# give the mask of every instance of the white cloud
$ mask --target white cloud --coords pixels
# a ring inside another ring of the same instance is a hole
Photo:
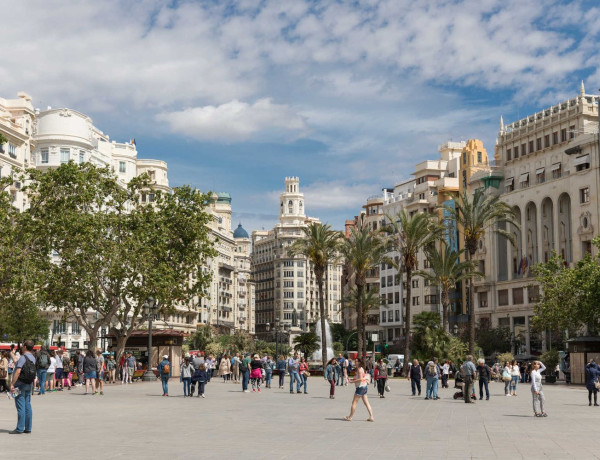
[[[369,196],[381,194],[377,186],[372,183],[366,183],[348,184],[341,181],[321,181],[312,183],[302,187],[301,190],[305,196],[306,209],[309,214],[314,210],[320,211],[338,209],[353,209],[360,208]]]
[[[190,108],[180,111],[157,114],[157,120],[168,124],[172,132],[182,134],[200,140],[213,140],[236,141],[245,140],[258,137],[262,139],[282,139],[300,136],[307,132],[307,126],[303,118],[286,105],[274,104],[270,98],[262,98],[251,104],[236,100],[217,106],[209,106]]]

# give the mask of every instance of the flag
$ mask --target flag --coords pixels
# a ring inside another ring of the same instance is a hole
[[[131,144],[135,146],[136,146],[136,143],[135,138],[132,138],[130,141]]]

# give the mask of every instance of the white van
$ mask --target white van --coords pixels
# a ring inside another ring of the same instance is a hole
[[[399,359],[400,361],[400,367],[402,368],[404,364],[404,355],[402,354],[391,354],[387,356],[388,362],[388,366],[390,367],[394,367],[397,360]]]

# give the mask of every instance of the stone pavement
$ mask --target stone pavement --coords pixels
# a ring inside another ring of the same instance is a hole
[[[361,402],[353,422],[345,422],[342,417],[348,414],[354,387],[336,387],[336,400],[328,399],[328,384],[320,377],[310,377],[308,394],[289,394],[289,384],[283,389],[263,389],[262,393],[241,393],[241,385],[225,384],[215,378],[207,387],[206,398],[183,398],[181,384],[175,379],[170,382],[170,398],[162,397],[160,383],[136,383],[132,385],[107,385],[104,396],[84,396],[82,388],[32,397],[34,414],[33,433],[28,435],[7,435],[17,425],[14,403],[3,396],[0,400],[0,458],[24,458],[32,455],[44,459],[75,458],[97,459],[142,458],[172,459],[215,458],[283,458],[287,459],[340,458],[436,458],[508,458],[512,459],[529,458],[600,458],[598,444],[600,407],[589,407],[585,388],[548,385],[544,387],[549,418],[534,418],[532,414],[529,385],[520,385],[518,397],[504,397],[502,383],[491,383],[491,399],[471,405],[451,398],[455,389],[440,390],[441,401],[428,401],[410,395],[410,386],[406,380],[393,380],[385,399],[379,399],[372,385],[369,389],[370,401],[374,411],[375,423],[366,422],[367,414]]]

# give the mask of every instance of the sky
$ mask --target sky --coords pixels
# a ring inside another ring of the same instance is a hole
[[[97,127],[121,143],[135,137],[140,157],[168,161],[170,186],[189,184],[205,191],[223,191],[231,193],[234,228],[240,221],[248,231],[271,228],[276,222],[285,176],[299,176],[307,213],[341,230],[346,219],[358,214],[366,199],[411,176],[416,162],[438,158],[438,146],[449,140],[481,139],[492,156],[501,114],[506,124],[577,95],[583,79],[587,93],[596,93],[600,85],[600,61],[596,53],[600,31],[600,2],[593,0],[349,0],[345,1],[289,0],[192,1],[129,0],[0,0],[3,17],[0,75],[0,97],[14,98],[19,90],[32,94],[34,107],[68,107],[89,115]]]

